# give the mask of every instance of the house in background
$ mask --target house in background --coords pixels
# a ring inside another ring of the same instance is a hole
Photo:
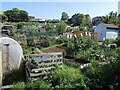
[[[98,33],[98,41],[104,41],[106,39],[115,39],[119,36],[119,32],[120,30],[118,26],[111,24],[105,24],[101,23],[103,24],[99,24],[95,27],[94,32],[97,33]]]
[[[43,20],[39,18],[35,18],[34,21],[41,21]]]
[[[29,16],[29,20],[32,21],[36,20],[35,19],[35,17],[33,16]]]

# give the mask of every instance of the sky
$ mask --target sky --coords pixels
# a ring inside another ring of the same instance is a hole
[[[45,19],[60,19],[62,14],[62,12],[66,12],[69,16],[70,17],[75,14],[78,13],[85,14],[89,14],[91,17],[92,18],[96,16],[100,16],[105,15],[112,11],[116,12],[117,10],[118,12],[118,1],[114,2],[110,1],[112,2],[105,1],[107,2],[14,2],[14,0],[10,2],[4,1],[2,3],[2,11],[11,10],[13,8],[17,8],[21,10],[24,10],[28,12],[30,16],[35,16],[36,18],[40,18],[44,20]]]

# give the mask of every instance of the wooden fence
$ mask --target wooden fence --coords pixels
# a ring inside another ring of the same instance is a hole
[[[25,67],[27,79],[28,81],[35,80],[39,79],[40,77],[45,78],[47,78],[48,74],[52,73],[54,69],[55,70],[57,68],[62,68],[63,58],[63,56],[61,52],[57,52],[55,53],[49,53],[35,54],[30,54],[27,58],[26,56],[27,63],[26,61]]]

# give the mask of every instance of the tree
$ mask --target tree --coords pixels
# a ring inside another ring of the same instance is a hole
[[[23,10],[20,10],[20,15],[19,13],[20,21],[24,22],[23,21],[25,22],[29,20],[28,14],[29,13]]]
[[[119,21],[118,22],[117,12],[114,13],[113,11],[111,12],[107,15],[106,16],[102,16],[102,22],[105,23],[109,24],[113,24],[117,25]]]
[[[18,8],[14,8],[11,10],[4,11],[4,14],[8,17],[8,21],[13,22],[17,22],[21,21],[21,22],[30,20],[28,18],[28,13],[26,11],[17,9]]]
[[[63,20],[64,21],[69,19],[69,17],[67,13],[65,12],[63,12],[62,15],[61,20]]]
[[[98,17],[94,17],[92,20],[93,25],[95,25],[95,26],[101,23],[102,23],[102,17],[100,16],[96,16]],[[104,19],[107,20],[107,18]]]
[[[120,19],[119,17],[117,23],[119,27],[120,29]]]
[[[86,17],[86,26],[88,26],[88,27],[92,26],[92,22],[89,14],[87,14]]]
[[[69,23],[73,25],[74,26],[81,26],[79,25],[84,26],[86,25],[86,16],[83,14],[78,14],[80,13],[74,15],[69,19]]]
[[[6,15],[2,14],[0,14],[0,22],[4,22],[8,20],[8,17]]]
[[[66,24],[62,22],[58,23],[56,25],[56,29],[59,35],[60,34],[61,34],[65,31],[67,24]]]
[[[77,25],[80,26],[78,25],[84,26],[86,21],[85,15],[83,14],[79,14],[78,16],[77,14],[76,21],[76,25]]]
[[[47,22],[44,26],[44,27],[46,31],[47,32],[48,32],[52,31],[54,27],[53,26],[52,24],[48,23]]]

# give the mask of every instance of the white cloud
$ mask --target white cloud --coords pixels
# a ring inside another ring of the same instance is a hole
[[[3,2],[116,2],[120,1],[120,0],[0,0]]]

